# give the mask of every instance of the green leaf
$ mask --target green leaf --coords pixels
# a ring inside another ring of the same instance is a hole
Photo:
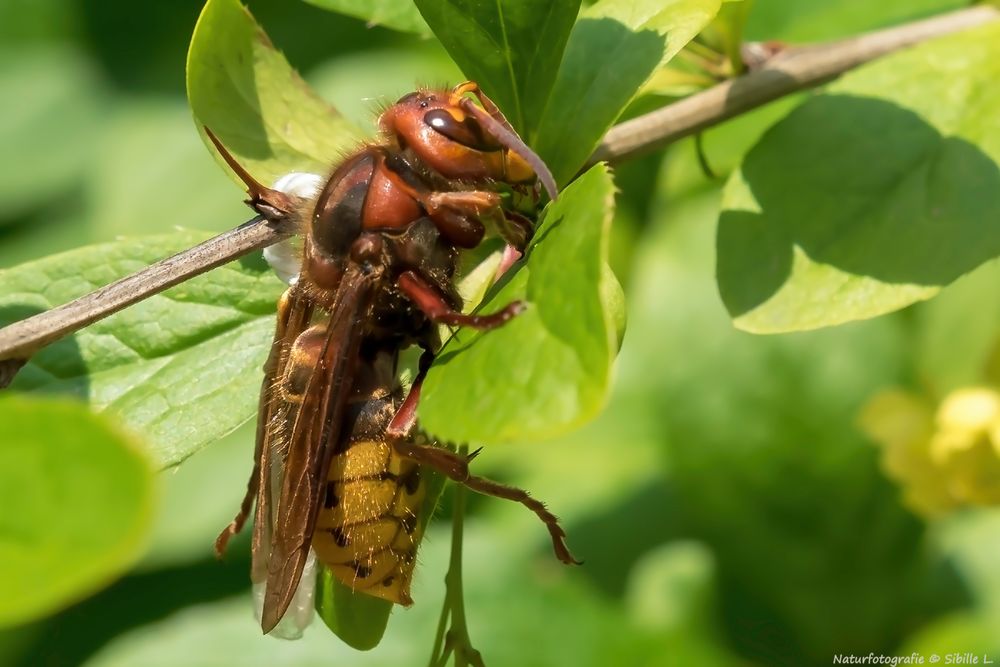
[[[348,645],[359,650],[369,650],[378,645],[383,636],[394,604],[389,601],[363,594],[359,594],[338,581],[326,567],[320,567],[316,593],[316,609],[319,616],[332,632],[342,639]]]
[[[271,43],[246,9],[236,0],[208,0],[197,23],[189,49],[187,65],[187,89],[189,101],[201,133],[206,125],[217,135],[242,165],[262,183],[268,184],[292,170],[325,174],[331,161],[362,138],[362,134],[309,88]],[[229,170],[218,157],[220,165]]]
[[[528,139],[538,123],[547,100],[569,35],[579,8],[580,0],[531,0],[482,2],[477,0],[414,0],[422,15],[455,61],[469,78],[476,81],[504,112],[510,122]]]
[[[369,0],[363,3],[359,3],[353,0],[305,0],[309,3],[321,8],[358,18],[366,21],[369,26],[382,26],[400,31],[413,33],[423,36],[429,36],[431,32],[412,0]]]
[[[0,626],[18,624],[41,617],[77,601],[100,588],[122,573],[137,557],[151,519],[153,474],[150,465],[133,444],[104,420],[73,401],[0,396],[0,506],[6,509],[0,515]]]
[[[524,263],[485,300],[480,312],[494,312],[513,300],[523,300],[528,309],[503,326],[489,332],[459,331],[440,353],[424,382],[419,411],[422,427],[442,440],[486,444],[553,437],[591,419],[603,405],[608,390],[611,364],[617,350],[616,332],[620,322],[620,301],[604,298],[617,291],[608,288],[606,274],[607,238],[613,207],[613,187],[608,169],[598,164],[573,184],[546,210]]]
[[[261,367],[273,337],[275,303],[283,287],[258,254],[229,264],[130,307],[38,352],[20,372],[12,386],[26,391],[70,393],[88,401],[96,410],[109,410],[129,429],[142,434],[159,466],[173,465],[242,424],[255,413],[262,373]],[[0,271],[0,323],[7,323],[61,304],[202,241],[205,235],[187,231],[169,235],[90,246]]]
[[[994,24],[893,55],[847,76],[822,95],[812,98],[771,129],[751,151],[727,185],[718,232],[718,278],[721,295],[738,328],[763,333],[811,329],[879,315],[935,295],[940,288],[1000,253],[1000,132],[993,119],[1000,110],[1000,26]]]
[[[881,0],[877,2],[866,2],[862,0],[839,0],[831,2],[803,2],[799,0],[756,0],[746,27],[746,40],[751,41],[779,40],[794,43],[830,40],[890,26],[926,17],[930,15],[968,6],[966,0]]]
[[[707,26],[702,35],[707,45],[725,54],[732,68],[737,72],[742,70],[742,59],[741,48],[745,40],[744,35],[747,21],[755,5],[755,0],[723,0],[717,17]]]
[[[660,68],[642,88],[642,95],[653,94],[665,97],[683,97],[708,88],[719,82],[720,78],[728,78],[740,74],[745,68],[741,51],[743,43],[743,32],[746,20],[754,4],[753,0],[723,0],[717,16],[671,62]],[[627,115],[632,115],[635,109],[630,109]]]
[[[379,644],[384,634],[391,613],[395,605],[389,601],[358,593],[337,581],[327,568],[321,566],[317,582],[315,605],[318,615],[329,628],[348,645],[359,650],[370,650]],[[428,477],[426,493],[419,518],[421,531],[425,531],[443,491],[445,480],[443,476],[432,472]]]
[[[104,91],[88,58],[75,50],[64,47],[20,47],[2,46],[0,50],[0,88],[11,103],[0,105],[0,144],[3,148],[3,159],[0,163],[0,201],[4,202],[0,216],[0,226],[35,206],[49,203],[80,182],[94,152],[102,123],[101,98]]]
[[[599,143],[601,138],[652,74],[671,58],[712,20],[720,6],[719,0],[645,0],[637,2],[621,0],[603,0],[587,9],[573,28],[559,72],[532,145],[550,168],[560,184],[565,183],[576,174]]]

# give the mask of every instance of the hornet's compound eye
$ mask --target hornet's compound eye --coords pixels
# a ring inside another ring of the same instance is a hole
[[[433,94],[423,93],[419,91],[415,91],[407,94],[397,100],[394,106],[397,105],[407,105],[411,103],[415,103],[422,109],[426,108],[433,102],[437,100],[436,96]]]
[[[502,145],[493,138],[484,133],[481,125],[472,116],[466,116],[459,122],[448,110],[439,108],[427,112],[424,116],[424,122],[439,133],[452,140],[469,148],[480,151],[494,151],[502,149]]]

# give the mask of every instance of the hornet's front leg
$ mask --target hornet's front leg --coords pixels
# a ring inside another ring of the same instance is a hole
[[[480,234],[480,242],[485,229],[484,222],[491,226],[508,245],[523,253],[534,232],[531,220],[517,213],[502,208],[501,197],[497,193],[485,191],[458,191],[456,192],[429,192],[417,198],[442,234],[449,238],[452,229],[465,230],[474,227],[483,230]]]
[[[439,231],[449,242],[461,248],[474,248],[482,242],[488,225],[494,229],[506,243],[523,252],[533,233],[532,222],[518,213],[507,211],[502,207],[502,198],[495,192],[475,190],[444,192],[434,190],[415,179],[404,176],[410,168],[392,153],[382,153],[381,159],[393,184],[413,199],[424,209]]]
[[[514,301],[498,312],[488,315],[468,315],[454,310],[438,290],[414,271],[405,271],[397,278],[397,287],[433,322],[453,326],[464,326],[484,330],[492,329],[502,325],[524,310],[525,306],[522,301]]]

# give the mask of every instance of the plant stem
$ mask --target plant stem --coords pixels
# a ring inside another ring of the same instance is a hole
[[[455,647],[455,667],[465,667],[467,663],[467,649],[471,649],[471,643],[469,638],[465,613],[463,583],[463,567],[462,558],[464,534],[464,517],[467,491],[464,485],[456,483],[453,498],[453,517],[451,551],[448,571],[446,577],[447,595],[451,612],[451,618],[449,634]],[[459,448],[458,453],[463,456],[467,455],[468,447],[464,445]]]
[[[690,51],[686,49],[682,49],[675,57],[680,60],[684,60],[708,74],[713,83],[721,78],[722,69],[718,61],[714,61],[707,58],[695,51]]]
[[[445,637],[448,627],[448,622],[450,615],[450,606],[446,590],[446,597],[442,604],[442,608],[437,628],[431,657],[429,667],[438,667],[447,656],[443,651]]]
[[[698,55],[708,62],[716,63],[725,58],[725,54],[719,52],[703,43],[697,37],[684,46],[686,49]]]
[[[464,603],[463,570],[462,560],[464,533],[464,520],[467,489],[463,484],[454,484],[452,534],[449,567],[445,576],[446,594],[438,626],[430,667],[444,667],[449,656],[453,653],[455,667],[483,667],[483,661],[480,653],[473,646],[469,636]],[[468,445],[461,445],[457,452],[463,456],[468,456]]]
[[[603,161],[617,162],[639,156],[782,97],[826,82],[853,68],[886,54],[930,39],[991,22],[1000,18],[1000,10],[986,4],[829,43],[788,48],[780,52],[758,69],[613,127],[588,161],[587,166]]]
[[[4,373],[4,366],[11,367],[13,362],[26,359],[43,347],[77,330],[139,301],[258,249],[271,245],[290,236],[294,230],[292,222],[286,219],[266,220],[259,215],[245,223],[180,253],[162,260],[73,301],[0,329],[0,381],[13,379],[13,372]]]

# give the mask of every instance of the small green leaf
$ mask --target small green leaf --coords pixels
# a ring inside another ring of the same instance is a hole
[[[18,624],[44,616],[73,603],[100,588],[122,573],[137,557],[151,520],[153,474],[151,467],[135,446],[104,420],[73,401],[0,396],[0,508],[0,589],[0,626]]]
[[[354,0],[305,0],[309,3],[321,8],[358,18],[366,21],[369,26],[382,26],[404,32],[414,33],[423,36],[429,36],[431,32],[412,0],[369,0],[363,3],[359,3]]]
[[[584,423],[597,413],[606,399],[611,365],[617,349],[616,333],[620,322],[620,300],[606,297],[621,293],[606,281],[607,234],[613,210],[613,187],[608,169],[598,164],[573,184],[547,210],[524,263],[485,301],[479,312],[492,312],[515,300],[525,301],[527,309],[505,325],[489,332],[459,331],[438,356],[425,381],[419,411],[422,427],[437,437],[449,441],[491,444],[522,439],[533,440],[556,436]]]
[[[940,288],[1000,253],[1000,127],[993,120],[1000,111],[1000,26],[993,24],[888,57],[845,77],[825,94],[810,99],[765,134],[727,184],[718,234],[718,280],[722,297],[738,328],[760,333],[811,329],[879,315],[935,295]]]
[[[504,112],[510,122],[528,139],[538,123],[547,100],[568,38],[579,8],[580,0],[522,0],[518,2],[463,0],[414,0],[421,13],[454,60],[469,78],[476,81]]]
[[[316,601],[316,609],[319,616],[332,632],[342,639],[348,645],[359,650],[369,650],[377,646],[383,637],[393,606],[392,602],[371,596],[357,593],[337,580],[327,568],[321,566],[317,582]]]
[[[327,568],[321,566],[317,582],[315,606],[318,615],[329,628],[348,645],[359,650],[370,650],[379,644],[383,636],[391,613],[395,605],[389,601],[356,592],[337,581]],[[419,519],[421,531],[425,531],[443,491],[445,480],[441,474],[431,473],[428,478],[426,492]]]
[[[720,0],[642,0],[638,2],[619,0],[603,0],[587,9],[573,28],[558,75],[532,145],[550,168],[560,184],[565,183],[576,174],[599,143],[601,138],[652,74],[672,57],[708,24],[719,10]]]
[[[741,51],[746,20],[754,4],[754,0],[723,0],[718,15],[678,55],[654,74],[641,91],[642,95],[653,94],[666,97],[683,97],[713,86],[722,78],[729,78],[740,74],[745,68]]]
[[[275,303],[283,287],[259,256],[250,256],[193,279],[132,306],[38,352],[16,377],[13,386],[24,391],[69,393],[87,400],[95,409],[113,412],[125,426],[144,436],[158,465],[171,466],[240,425],[255,413],[262,373],[261,367],[273,337]],[[0,325],[57,306],[204,240],[204,234],[189,232],[90,246],[0,271]]]
[[[82,179],[94,151],[102,123],[100,99],[104,91],[89,60],[85,55],[65,47],[14,47],[0,46],[0,88],[9,102],[0,106],[0,144],[3,148],[3,159],[0,163],[0,201],[4,202],[0,216],[0,225],[35,206],[48,203],[74,186]]]
[[[744,35],[746,24],[755,4],[755,0],[723,0],[717,17],[707,26],[702,35],[707,45],[725,54],[730,64],[736,72],[741,71],[743,63],[741,48],[745,40]]]
[[[271,43],[246,9],[236,0],[207,0],[193,34],[187,60],[187,87],[189,102],[201,133],[203,125],[209,127],[244,167],[265,185],[292,171],[325,173],[334,159],[361,139],[362,134],[308,87]]]

